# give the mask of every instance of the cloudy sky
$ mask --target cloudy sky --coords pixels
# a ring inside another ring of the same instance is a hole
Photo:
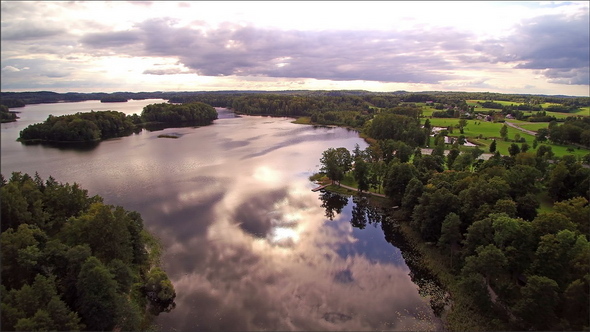
[[[170,91],[225,90],[357,89],[373,91],[428,91],[432,90],[556,94],[589,96],[590,64],[589,2],[401,2],[397,1],[259,2],[202,1],[186,2],[119,2],[35,2],[3,1],[1,7],[1,91],[26,91],[47,90],[61,92]]]

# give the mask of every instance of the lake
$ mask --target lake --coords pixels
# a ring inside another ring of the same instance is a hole
[[[101,103],[97,101],[31,105],[18,109],[20,118],[17,122],[1,124],[1,172],[7,179],[14,170],[39,175],[44,179],[51,175],[59,182],[78,183],[92,195],[99,194],[109,203],[140,212],[146,228],[160,239],[165,249],[161,263],[177,291],[176,306],[171,312],[161,314],[154,320],[159,330],[176,331],[209,330],[438,330],[442,325],[429,306],[429,299],[421,295],[399,250],[386,240],[378,217],[368,207],[349,198],[310,190],[315,186],[307,178],[319,170],[321,153],[328,148],[367,146],[357,133],[343,128],[316,127],[291,123],[292,119],[254,116],[237,116],[227,109],[218,109],[219,119],[209,126],[174,128],[151,132],[145,130],[127,137],[106,140],[92,148],[80,149],[48,147],[41,145],[24,145],[15,141],[20,131],[29,124],[44,121],[49,114],[58,115],[95,110],[116,110],[127,114],[140,113],[144,106],[161,100],[133,100],[126,103]],[[162,134],[177,135],[177,139],[157,137]]]

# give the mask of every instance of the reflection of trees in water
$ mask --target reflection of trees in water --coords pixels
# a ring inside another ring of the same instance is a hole
[[[354,205],[352,209],[352,218],[350,221],[353,226],[360,229],[364,229],[367,223],[374,224],[381,222],[384,217],[384,212],[370,205],[369,200],[365,197],[355,197],[353,199]],[[348,204],[348,198],[339,194],[325,191],[320,194],[320,199],[322,202],[321,207],[326,210],[325,215],[329,220],[334,220],[335,216],[341,213],[342,209]]]
[[[364,229],[367,223],[372,224],[376,224],[381,222],[384,215],[383,212],[374,207],[369,204],[369,200],[365,197],[358,198],[354,196],[353,200],[355,203],[352,210],[352,218],[350,221],[352,226],[360,229]]]
[[[320,196],[322,203],[321,207],[326,209],[325,215],[329,220],[333,220],[336,214],[340,214],[343,208],[343,207],[347,205],[348,201],[347,197],[334,193],[327,191],[323,191]]]
[[[393,220],[390,216],[386,221],[382,223],[382,227],[386,240],[394,246],[399,248],[405,262],[410,269],[410,275],[412,282],[419,286],[419,294],[424,297],[429,297],[430,301],[430,305],[435,315],[440,316],[445,307],[449,301],[448,295],[437,278],[428,270],[423,262],[423,258],[412,244],[406,240]]]
[[[428,297],[430,301],[430,305],[435,315],[440,316],[445,307],[449,301],[448,296],[435,276],[427,269],[423,263],[423,259],[413,245],[407,241],[400,232],[393,220],[384,209],[376,208],[370,205],[369,200],[365,197],[355,197],[353,199],[352,216],[350,222],[353,227],[360,229],[364,229],[368,223],[376,225],[380,222],[386,241],[395,247],[399,248],[404,259],[410,270],[410,275],[412,282],[419,286],[419,294],[424,297]],[[322,203],[322,207],[326,209],[325,215],[328,219],[333,220],[336,214],[340,214],[342,210],[348,203],[348,198],[325,190],[320,196]]]

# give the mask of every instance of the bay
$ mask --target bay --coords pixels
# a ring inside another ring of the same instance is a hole
[[[48,147],[43,145],[24,145],[16,141],[19,131],[28,125],[45,120],[49,114],[58,115],[95,110],[116,110],[127,114],[140,113],[143,106],[163,100],[133,100],[126,103],[101,103],[97,101],[69,103],[29,105],[20,109],[19,122],[2,124],[1,171],[6,178],[14,171],[38,174],[46,179],[50,175],[60,182],[78,183],[92,195],[99,194],[109,204],[119,205],[141,213],[146,228],[160,239],[165,250],[161,261],[177,292],[176,307],[170,312],[161,314],[154,320],[159,330],[433,330],[442,328],[429,305],[429,299],[421,295],[399,250],[387,242],[380,225],[363,212],[359,215],[359,205],[347,197],[334,197],[327,205],[328,193],[310,192],[314,185],[307,178],[318,170],[321,153],[328,148],[344,147],[352,150],[357,143],[362,148],[367,146],[357,133],[343,128],[318,127],[292,124],[292,119],[254,116],[237,116],[228,109],[218,109],[219,119],[209,126],[174,128],[151,132],[146,130],[127,137],[106,140],[92,148],[81,149]],[[158,138],[161,134],[176,135],[178,139]]]

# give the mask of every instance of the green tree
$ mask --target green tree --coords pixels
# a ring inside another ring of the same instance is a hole
[[[145,288],[148,293],[148,297],[153,301],[157,302],[161,304],[168,305],[172,304],[176,296],[175,290],[172,284],[168,278],[165,272],[159,268],[154,268],[148,274],[146,283]]]
[[[490,143],[489,151],[490,153],[494,153],[496,151],[497,145],[496,140],[493,140],[491,144]]]
[[[562,214],[554,212],[540,212],[536,217],[531,224],[532,225],[534,234],[538,237],[548,234],[556,234],[560,231],[565,229],[574,230],[576,229],[576,225],[572,223],[570,219]]]
[[[508,128],[506,124],[505,124],[501,127],[500,131],[500,135],[503,140],[506,140],[508,132]]]
[[[64,232],[68,239],[69,243],[76,244],[88,243],[94,255],[106,262],[115,259],[119,259],[127,264],[132,262],[133,256],[133,250],[129,230],[127,227],[127,220],[124,220],[125,215],[121,209],[114,209],[116,213],[113,213],[113,207],[99,203],[95,203],[89,208],[88,212],[70,221],[64,228]]]
[[[510,187],[510,194],[512,198],[516,199],[529,193],[534,194],[539,193],[539,183],[542,176],[540,171],[533,167],[525,165],[515,165],[506,172],[503,178]]]
[[[577,229],[590,238],[590,224],[588,221],[590,214],[590,206],[587,199],[583,197],[576,197],[571,199],[563,201],[557,202],[554,205],[554,211],[570,219],[577,227]]]
[[[419,203],[414,209],[412,216],[412,223],[417,227],[425,241],[432,242],[438,242],[444,219],[449,213],[458,211],[460,204],[460,199],[446,188],[436,189],[434,192],[424,192],[420,198]]]
[[[543,142],[547,141],[547,138],[549,134],[549,130],[546,128],[542,128],[538,129],[536,134],[535,137],[536,141],[539,142]]]
[[[457,157],[454,161],[452,167],[452,169],[458,171],[462,171],[466,170],[473,164],[474,160],[473,155],[469,153],[463,153]]]
[[[414,207],[419,203],[419,199],[422,195],[424,186],[418,178],[414,177],[408,183],[406,187],[402,201],[402,208],[408,211],[412,211]]]
[[[489,245],[476,248],[476,255],[470,256],[465,259],[465,265],[463,269],[477,272],[483,275],[489,284],[490,278],[497,277],[504,269],[508,262],[502,251],[493,244],[489,244]]]
[[[460,229],[461,223],[460,217],[456,213],[450,212],[445,218],[442,224],[441,229],[441,235],[438,241],[439,247],[449,247],[450,251],[451,263],[451,269],[453,265],[453,259],[454,249],[459,241],[461,240],[462,236]]]
[[[590,296],[590,292],[589,277],[574,280],[566,289],[564,292],[563,310],[564,316],[567,320],[572,330],[581,331],[590,325],[590,307],[588,304],[588,299]]]
[[[446,155],[447,162],[447,166],[450,170],[451,169],[453,164],[456,159],[460,154],[460,150],[457,148],[453,147],[449,152],[447,156]]]
[[[512,218],[516,217],[517,211],[517,206],[515,202],[513,200],[509,199],[499,199],[494,206],[494,209],[493,209],[495,213],[504,213],[507,215]]]
[[[384,184],[385,193],[388,197],[392,198],[393,201],[400,204],[403,197],[407,186],[411,179],[415,177],[417,172],[415,167],[411,164],[407,163],[400,163],[394,161],[388,165],[387,173],[385,179],[385,186]]]
[[[320,160],[322,167],[319,171],[326,173],[331,180],[339,183],[344,177],[345,173],[349,171],[351,167],[352,161],[352,157],[347,149],[342,147],[337,149],[331,148],[323,152],[322,157]]]
[[[463,118],[459,120],[458,127],[460,129],[460,133],[462,134],[464,133],[464,129],[467,125],[467,120]]]
[[[517,216],[526,220],[532,220],[536,217],[537,213],[537,209],[540,205],[540,204],[535,194],[527,193],[527,194],[516,199],[517,207]]]
[[[358,190],[361,192],[368,190],[370,185],[369,176],[369,165],[366,161],[361,158],[356,158],[353,173],[354,178],[357,182],[358,186]]]
[[[485,246],[494,243],[494,238],[493,240],[494,231],[492,227],[492,224],[495,217],[494,215],[490,215],[489,217],[476,221],[469,225],[465,234],[465,238],[463,242],[463,256],[466,257],[474,254],[476,249],[481,246]]]
[[[513,143],[509,146],[508,150],[510,155],[513,156],[518,155],[516,154],[520,153],[520,149],[518,145],[515,143]]]
[[[118,286],[112,275],[97,258],[90,256],[83,265],[78,277],[77,286],[78,293],[77,306],[77,310],[89,330],[99,331],[112,330],[116,324],[117,308],[117,303],[121,300],[117,293]]]
[[[528,327],[538,330],[554,330],[558,320],[555,312],[559,302],[559,287],[555,281],[547,277],[534,275],[528,278],[527,285],[522,288],[521,293],[521,298],[512,310],[523,319]]]
[[[32,282],[34,277],[40,270],[40,261],[43,255],[40,246],[44,246],[47,239],[45,233],[36,226],[30,226],[27,224],[21,224],[16,231],[11,228],[1,234],[0,239],[1,246],[2,268],[1,274],[2,278],[2,284],[10,288],[18,288],[27,283]]]

